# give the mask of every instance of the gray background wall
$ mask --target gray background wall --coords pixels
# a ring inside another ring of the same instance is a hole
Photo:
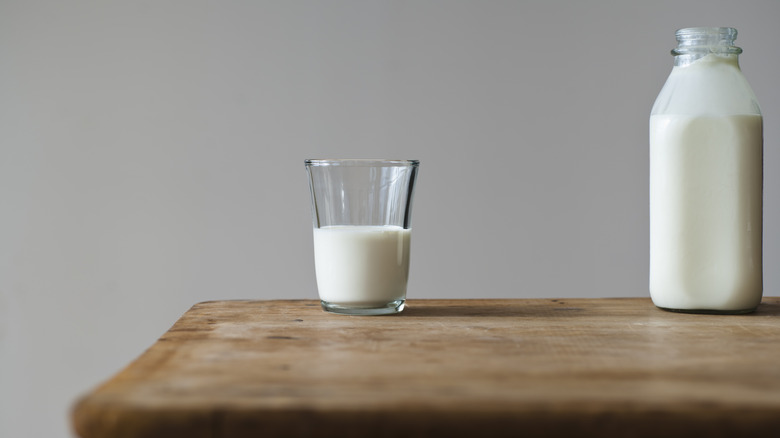
[[[774,1],[385,1],[163,1],[7,0],[0,2],[0,437],[68,437],[67,411],[75,397],[112,375],[146,348],[195,302],[216,299],[315,298],[309,200],[302,159],[317,157],[420,158],[422,164],[415,207],[410,298],[647,296],[648,234],[648,172],[647,119],[654,99],[671,68],[675,29],[688,26],[725,25],[738,27],[743,69],[762,104],[765,120],[765,295],[778,295],[780,251],[780,154],[778,150],[780,2]]]

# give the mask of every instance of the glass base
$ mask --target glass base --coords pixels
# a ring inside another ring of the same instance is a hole
[[[701,309],[678,309],[668,308],[657,306],[660,309],[671,312],[678,313],[700,314],[723,315],[737,315],[753,313],[757,309],[755,308],[740,310],[723,310]]]
[[[405,299],[393,301],[381,306],[376,307],[368,306],[354,306],[331,303],[325,301],[321,301],[322,309],[331,313],[346,315],[368,316],[385,315],[397,314],[404,310],[405,304]]]

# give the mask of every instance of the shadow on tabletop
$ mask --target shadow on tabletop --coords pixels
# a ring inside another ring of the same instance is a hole
[[[403,317],[485,317],[556,316],[560,317],[565,316],[570,317],[587,315],[598,309],[591,306],[580,307],[577,299],[572,300],[560,299],[539,300],[532,303],[526,302],[515,304],[510,304],[499,300],[494,304],[482,302],[470,304],[461,304],[443,305],[412,301],[407,303],[405,310],[396,316]],[[755,312],[738,315],[719,315],[730,317],[780,316],[780,298],[772,297],[764,299]],[[678,312],[670,312],[656,307],[648,300],[648,310],[656,311],[660,314],[673,315]],[[706,313],[700,316],[707,317]]]
[[[466,302],[457,304],[434,304],[412,300],[407,302],[406,309],[397,316],[405,317],[515,317],[526,316],[526,317],[555,315],[560,316],[571,316],[580,315],[590,309],[580,307],[575,304],[570,304],[564,299],[550,299],[548,300],[537,300],[530,302],[509,303],[504,300],[498,300],[494,303],[490,303],[491,300],[479,300],[473,303]]]

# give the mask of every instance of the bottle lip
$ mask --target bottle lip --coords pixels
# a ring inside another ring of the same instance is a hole
[[[676,56],[677,55],[711,53],[724,54],[738,54],[742,53],[742,49],[734,45],[738,32],[736,28],[728,27],[693,27],[678,29],[675,34],[678,45],[671,53]]]
[[[688,28],[682,28],[677,30],[675,34],[677,40],[681,42],[686,39],[708,37],[714,37],[732,42],[737,39],[738,32],[736,28],[728,27],[692,27]]]

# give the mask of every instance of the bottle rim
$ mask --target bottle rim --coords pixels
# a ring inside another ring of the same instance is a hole
[[[682,41],[684,39],[689,39],[695,37],[710,36],[714,36],[724,40],[728,40],[733,43],[733,41],[737,39],[738,32],[736,28],[728,27],[692,27],[690,28],[682,28],[677,30],[675,34],[678,41]]]
[[[742,49],[734,45],[738,32],[736,28],[728,27],[693,27],[678,29],[675,34],[678,44],[678,46],[670,52],[674,55],[696,54],[707,53],[730,54],[738,54],[742,53]]]

